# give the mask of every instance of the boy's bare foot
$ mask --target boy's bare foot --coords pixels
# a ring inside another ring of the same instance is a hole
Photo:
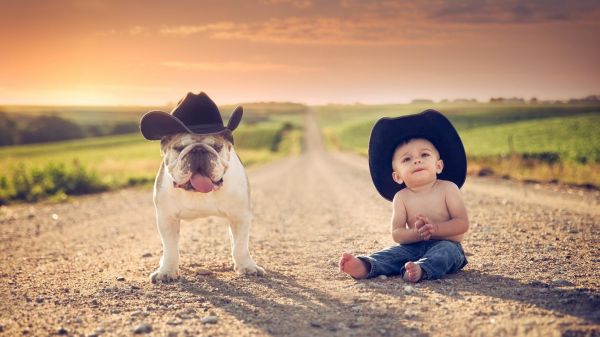
[[[339,264],[340,271],[344,272],[353,277],[359,279],[366,277],[368,273],[366,269],[365,263],[351,254],[347,253],[343,253],[340,259]]]
[[[407,262],[405,265],[405,272],[403,276],[403,279],[408,282],[415,283],[420,281],[423,275],[423,272],[421,266],[412,262]]]

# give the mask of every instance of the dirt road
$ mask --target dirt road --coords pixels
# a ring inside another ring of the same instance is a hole
[[[269,272],[265,277],[241,277],[232,272],[226,223],[214,217],[182,225],[180,280],[170,284],[152,285],[147,277],[157,266],[162,249],[154,221],[150,189],[132,189],[78,198],[66,204],[17,205],[0,209],[0,336],[128,336],[136,333],[153,336],[551,336],[600,336],[600,195],[596,192],[571,190],[469,177],[463,191],[471,219],[471,227],[464,244],[469,263],[463,271],[441,280],[409,285],[397,277],[357,282],[338,272],[337,263],[340,252],[368,253],[392,244],[388,230],[390,204],[377,194],[370,180],[366,159],[354,155],[325,152],[311,114],[307,114],[306,151],[301,155],[249,170],[255,216],[250,247],[255,260]]]

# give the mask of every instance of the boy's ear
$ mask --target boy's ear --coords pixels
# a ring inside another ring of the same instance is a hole
[[[443,169],[444,165],[443,160],[442,161],[441,159],[437,161],[436,166],[436,173],[439,174],[443,171]]]
[[[400,176],[397,172],[393,171],[392,173],[392,177],[395,182],[402,185],[403,181]]]

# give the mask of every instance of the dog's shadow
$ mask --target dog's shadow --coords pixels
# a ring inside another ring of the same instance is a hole
[[[490,274],[475,270],[464,270],[459,273],[447,276],[442,280],[421,282],[418,287],[430,290],[456,301],[461,301],[470,295],[482,295],[490,298],[490,305],[496,299],[508,300],[535,306],[562,315],[575,316],[594,324],[600,323],[600,295],[596,290],[585,288],[573,288],[571,284],[556,284],[537,281],[526,283],[505,276]],[[389,295],[394,295],[394,291],[389,291],[389,287],[378,287],[376,291]],[[388,282],[394,282],[393,278]],[[490,314],[494,314],[492,309]]]
[[[317,289],[307,287],[298,283],[294,277],[275,272],[270,270],[266,276],[242,276],[231,279],[225,279],[217,275],[181,278],[176,284],[179,291],[193,294],[197,298],[207,302],[213,307],[223,310],[246,326],[250,326],[274,336],[330,336],[334,335],[379,336],[399,335],[420,336],[428,336],[417,329],[404,325],[397,319],[390,319],[390,311],[384,306],[376,307],[368,306],[367,321],[361,321],[356,302],[339,300]]]

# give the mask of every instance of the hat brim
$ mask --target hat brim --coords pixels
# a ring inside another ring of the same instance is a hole
[[[424,138],[428,140],[435,146],[444,162],[442,173],[438,175],[438,179],[453,181],[459,188],[463,185],[466,178],[467,161],[463,144],[456,130],[447,118],[437,111],[432,109],[416,114],[392,118],[383,118],[378,120],[373,127],[370,138],[368,152],[371,177],[378,192],[386,199],[391,201],[396,193],[406,187],[405,184],[397,184],[392,177],[392,157],[397,146],[407,140],[415,138]]]
[[[140,129],[143,136],[149,140],[158,140],[165,136],[180,133],[187,133],[203,135],[219,134],[229,129],[220,124],[207,124],[186,126],[182,121],[172,115],[162,111],[150,111],[143,116],[140,123]]]

